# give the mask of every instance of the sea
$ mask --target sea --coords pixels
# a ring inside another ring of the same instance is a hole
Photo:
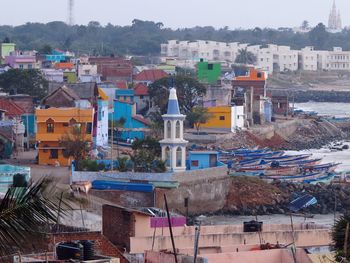
[[[337,172],[344,171],[350,171],[350,149],[340,151],[331,149],[336,143],[338,149],[344,145],[349,145],[349,149],[350,147],[350,141],[342,141],[338,142],[334,142],[319,149],[314,149],[298,151],[288,151],[287,154],[305,154],[303,153],[313,154],[313,158],[322,158],[322,163],[328,163],[333,162],[340,163],[336,170]],[[316,112],[320,116],[327,116],[339,118],[346,117],[350,117],[350,103],[343,103],[321,102],[309,102],[305,103],[295,103],[294,107],[297,109],[300,109],[304,111],[312,111]]]

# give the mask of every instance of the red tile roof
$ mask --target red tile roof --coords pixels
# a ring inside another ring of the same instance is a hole
[[[134,88],[134,95],[137,96],[142,96],[140,95],[148,96],[149,94],[149,89],[146,85],[142,83],[138,83]]]
[[[160,79],[168,76],[168,75],[165,71],[157,69],[152,69],[148,70],[144,70],[142,71],[137,75],[135,76],[135,80],[138,81],[151,81],[153,82]]]
[[[0,109],[2,109],[6,111],[6,116],[13,117],[17,117],[23,115],[25,112],[19,105],[9,99],[4,98],[0,98]]]
[[[116,83],[115,83],[117,88],[122,89],[128,89],[128,86],[126,81],[116,81]]]

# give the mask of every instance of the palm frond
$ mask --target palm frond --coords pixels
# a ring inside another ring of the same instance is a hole
[[[4,255],[12,253],[26,245],[26,243],[36,236],[40,235],[41,230],[45,225],[57,223],[58,217],[58,213],[62,215],[66,214],[66,210],[62,209],[63,205],[66,207],[70,205],[59,199],[55,192],[50,189],[50,180],[46,179],[42,179],[41,181],[31,185],[27,188],[10,188],[3,199],[0,203],[0,255]]]

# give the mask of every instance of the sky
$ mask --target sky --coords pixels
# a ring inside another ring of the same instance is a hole
[[[197,26],[213,26],[217,28],[227,26],[231,29],[240,28],[268,27],[272,28],[285,27],[293,27],[301,25],[303,20],[308,20],[311,26],[315,26],[318,22],[328,23],[328,17],[333,0],[171,0],[86,0],[75,0],[74,12],[76,24],[86,24],[90,21],[98,21],[103,25],[110,23],[117,25],[130,25],[134,18],[164,23],[165,27],[180,28]],[[68,14],[68,0],[0,0],[0,25],[18,25],[29,22],[67,21]],[[336,0],[337,7],[341,13],[344,27],[350,25],[350,14],[346,11],[350,9],[350,0]]]

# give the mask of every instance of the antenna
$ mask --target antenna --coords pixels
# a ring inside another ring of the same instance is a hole
[[[74,0],[68,0],[68,25],[72,26],[74,23]]]

